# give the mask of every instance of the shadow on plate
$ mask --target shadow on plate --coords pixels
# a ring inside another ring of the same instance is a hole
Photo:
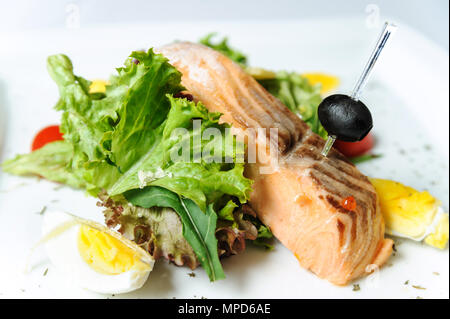
[[[259,267],[261,267],[264,262],[269,260],[270,255],[274,251],[267,251],[260,247],[248,243],[246,250],[242,254],[222,259],[222,263],[226,277],[225,281],[229,280],[227,284],[233,281],[236,291],[243,290],[248,283],[249,274]],[[166,260],[161,259],[155,263],[154,269],[151,272],[147,281],[142,288],[136,291],[121,295],[122,298],[160,298],[165,295],[165,299],[175,297],[175,283],[173,281],[176,266],[170,263]],[[187,273],[192,271],[187,267],[183,267]],[[220,280],[215,288],[220,289]],[[203,280],[208,280],[206,276]],[[210,289],[215,289],[214,286]]]
[[[247,285],[249,276],[253,272],[257,269],[263,267],[264,263],[269,261],[270,257],[270,254],[274,254],[277,249],[279,243],[274,240],[274,250],[270,251],[263,248],[247,242],[246,249],[242,254],[229,257],[222,260],[223,267],[227,278],[233,278],[233,282],[240,286],[234,288],[238,289],[244,288]]]
[[[121,295],[121,298],[159,298],[164,295],[169,296],[174,289],[173,281],[173,275],[172,268],[177,267],[164,260],[158,260],[155,264],[153,270],[151,271],[147,281],[146,282],[143,287],[135,291]],[[190,268],[185,268],[188,270]]]

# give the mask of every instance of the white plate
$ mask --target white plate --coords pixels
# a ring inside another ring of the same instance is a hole
[[[46,56],[63,51],[72,58],[76,73],[91,79],[107,77],[114,68],[120,65],[131,50],[157,46],[177,39],[194,40],[213,30],[229,36],[233,45],[248,54],[252,65],[270,68],[303,71],[321,71],[339,75],[342,80],[342,91],[349,92],[365,62],[378,34],[379,29],[366,29],[364,21],[354,19],[264,23],[244,22],[185,24],[166,24],[135,26],[115,26],[91,29],[69,29],[21,34],[8,33],[0,35],[0,118],[6,125],[1,161],[17,153],[28,152],[33,135],[42,127],[59,121],[59,114],[51,108],[58,99],[57,88],[45,71]],[[381,159],[362,164],[359,168],[367,175],[397,180],[419,189],[426,189],[441,199],[448,212],[449,198],[448,143],[449,139],[448,54],[400,22],[400,29],[383,56],[364,95],[364,99],[373,111],[377,141],[375,152],[383,154]],[[195,270],[196,277],[187,276],[190,270],[169,265],[164,261],[159,261],[142,290],[116,297],[209,298],[412,298],[449,298],[449,249],[442,251],[402,239],[398,251],[374,278],[360,280],[361,291],[354,292],[351,287],[336,287],[300,268],[294,256],[278,242],[272,253],[249,247],[243,255],[232,257],[223,261],[227,279],[216,283],[210,283],[202,269]],[[40,238],[41,216],[36,213],[44,207],[59,208],[81,216],[102,221],[102,215],[93,198],[86,197],[84,193],[58,187],[49,182],[6,175],[0,172],[0,297],[112,297],[91,293],[77,288],[51,266],[42,251],[38,249],[31,260],[33,271],[28,275],[23,273],[30,249]],[[420,285],[427,290],[415,290],[411,285]],[[48,274],[43,276],[45,268],[49,268]]]

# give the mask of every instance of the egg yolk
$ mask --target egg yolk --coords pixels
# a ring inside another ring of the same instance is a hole
[[[93,80],[89,88],[89,93],[105,93],[106,89],[107,82],[103,80]]]
[[[327,93],[328,92],[336,88],[339,84],[339,79],[336,77],[331,75],[320,73],[306,73],[302,75],[307,78],[311,85],[321,84],[321,94]]]
[[[421,192],[397,182],[380,179],[370,179],[377,192],[387,228],[412,237],[419,237],[425,233],[426,229],[432,222],[435,215],[438,202],[426,191]]]
[[[100,273],[110,275],[115,275],[126,272],[138,264],[140,264],[139,256],[129,247],[112,236],[106,233],[90,227],[86,225],[81,225],[78,237],[78,249],[82,258],[91,268]]]

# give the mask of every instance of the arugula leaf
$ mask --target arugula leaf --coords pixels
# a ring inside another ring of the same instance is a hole
[[[239,51],[232,48],[228,45],[228,40],[225,36],[221,41],[214,43],[211,40],[218,34],[216,33],[211,33],[200,39],[200,43],[207,46],[212,48],[220,52],[231,59],[232,60],[244,66],[247,65],[247,58],[244,54]]]
[[[380,157],[383,155],[377,154],[363,154],[365,155],[358,156],[351,158],[350,157],[350,161],[354,164],[358,164],[369,161],[373,159],[375,159]]]
[[[141,190],[130,190],[124,194],[125,198],[133,204],[140,207],[149,208],[156,206],[159,207],[169,207],[174,209],[180,217],[183,225],[183,235],[193,249],[211,281],[222,279],[225,277],[218,255],[217,242],[215,235],[217,216],[211,205],[208,206],[205,213],[191,200],[180,196],[175,193],[161,187],[147,187]]]
[[[85,187],[85,181],[81,178],[73,173],[68,167],[73,155],[73,148],[71,144],[65,141],[56,141],[45,145],[45,146],[31,153],[22,155],[18,155],[14,158],[6,161],[2,164],[2,170],[7,173],[26,176],[31,175],[36,175],[41,176],[49,180],[65,184],[75,188],[80,188]]]

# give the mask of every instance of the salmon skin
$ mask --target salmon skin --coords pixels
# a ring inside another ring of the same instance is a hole
[[[327,157],[320,155],[325,141],[309,129],[308,125],[268,92],[238,65],[220,53],[200,44],[181,42],[164,46],[158,50],[182,73],[182,83],[197,102],[201,101],[209,110],[223,113],[222,120],[232,124],[237,130],[236,134],[250,143],[274,146],[274,153],[267,150],[265,154],[257,156],[256,163],[246,163],[245,175],[254,181],[249,203],[263,223],[269,227],[277,239],[293,252],[301,266],[336,285],[346,285],[351,281],[375,270],[383,264],[392,253],[393,241],[384,237],[384,222],[380,211],[376,192],[369,180],[345,157],[333,148]],[[242,132],[246,129],[277,128],[276,141],[262,141],[260,137]],[[350,208],[343,203],[349,198],[356,200],[356,207]],[[270,168],[269,173],[262,173],[262,168]]]

